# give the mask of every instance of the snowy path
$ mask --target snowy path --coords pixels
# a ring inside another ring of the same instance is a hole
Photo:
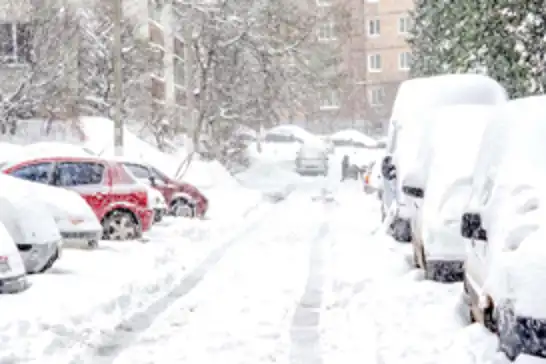
[[[296,308],[302,299],[306,299],[305,290],[308,279],[310,257],[315,257],[316,247],[321,245],[326,234],[328,210],[321,201],[313,202],[309,193],[295,193],[261,224],[261,229],[248,235],[228,252],[215,268],[196,289],[175,304],[161,316],[153,326],[140,337],[137,343],[116,358],[115,363],[228,363],[247,364],[288,362],[291,346],[290,328],[293,324]],[[305,359],[297,363],[309,363]]]

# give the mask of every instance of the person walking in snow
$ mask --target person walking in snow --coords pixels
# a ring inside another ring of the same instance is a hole
[[[347,155],[345,155],[342,160],[341,171],[341,181],[344,181],[347,177],[349,166],[349,156]]]

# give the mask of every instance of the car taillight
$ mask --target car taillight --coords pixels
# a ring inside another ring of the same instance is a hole
[[[369,184],[369,175],[365,175],[365,176],[364,180],[365,184]]]

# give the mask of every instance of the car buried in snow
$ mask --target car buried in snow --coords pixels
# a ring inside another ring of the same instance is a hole
[[[102,227],[102,235],[104,239],[115,240],[128,240],[140,238],[142,234],[150,229],[153,222],[153,202],[148,189],[140,184],[122,165],[116,162],[92,156],[57,156],[42,157],[22,157],[5,163],[2,168],[3,172],[10,175],[21,179],[74,191],[81,195],[93,210]]]
[[[0,221],[8,232],[15,243],[23,259],[24,265],[27,273],[41,273],[51,268],[61,255],[62,241],[59,230],[46,204],[38,197],[34,196],[32,189],[27,189],[24,182],[5,175],[0,175]]]
[[[495,106],[481,105],[456,105],[439,108],[425,117],[441,120],[428,131],[430,142],[421,144],[417,159],[421,161],[414,166],[414,170],[409,172],[403,182],[403,192],[413,198],[423,200],[416,207],[416,212],[411,219],[413,257],[415,266],[424,269],[426,278],[442,282],[463,281],[463,265],[466,255],[466,248],[459,232],[460,215],[469,196],[473,171],[482,137],[487,124],[491,121],[495,111]],[[420,173],[426,170],[426,175],[421,180],[413,173]]]
[[[403,82],[397,93],[390,119],[388,132],[386,154],[381,164],[381,168],[383,180],[382,206],[383,216],[388,220],[384,223],[390,226],[390,232],[396,240],[404,242],[412,242],[411,220],[416,211],[415,205],[421,204],[422,197],[412,197],[402,191],[402,182],[414,163],[417,151],[416,145],[420,145],[426,130],[433,126],[429,123],[441,122],[441,120],[428,120],[424,117],[438,107],[462,104],[496,105],[505,103],[508,99],[506,91],[499,83],[487,76],[475,74],[450,74],[446,75],[411,79]]]
[[[511,361],[525,355],[546,359],[546,294],[543,286],[546,279],[546,213],[544,196],[546,196],[546,111],[546,96],[534,96],[510,101],[496,112],[494,122],[489,124],[484,134],[472,179],[471,192],[460,218],[460,233],[467,243],[464,277],[464,294],[472,320],[479,321],[499,336],[499,347]]]

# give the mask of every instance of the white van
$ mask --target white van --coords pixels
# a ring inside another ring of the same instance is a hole
[[[29,286],[29,285],[24,264],[20,254],[10,234],[4,225],[0,222],[0,293],[17,293],[26,290]]]
[[[500,347],[511,360],[521,354],[542,357],[546,357],[546,339],[543,334],[546,329],[546,291],[543,286],[546,279],[546,199],[546,96],[536,96],[511,101],[496,114],[495,124],[490,124],[485,133],[475,168],[471,194],[461,221],[461,234],[467,241],[467,252],[465,264],[464,286],[471,317],[499,334]]]
[[[413,181],[420,187],[413,186],[410,181],[405,181],[403,188],[405,192],[425,186],[421,193],[425,197],[411,220],[413,251],[416,266],[425,270],[425,274],[428,279],[444,282],[462,281],[463,275],[463,264],[466,254],[464,240],[460,235],[460,217],[470,194],[474,168],[484,130],[493,117],[496,107],[487,105],[457,105],[438,108],[430,117],[440,120],[429,132],[430,140],[428,148],[422,148],[419,153],[419,172],[422,168],[426,173],[423,182],[416,177]]]
[[[422,197],[419,190],[409,191],[418,194],[410,197],[402,193],[402,182],[417,156],[417,150],[424,133],[432,124],[442,120],[426,119],[426,115],[436,108],[443,106],[463,104],[472,104],[493,105],[505,103],[508,99],[505,89],[494,80],[484,75],[470,74],[452,74],[446,75],[414,79],[403,82],[398,91],[392,111],[388,133],[386,155],[382,162],[383,186],[382,208],[388,220],[386,224],[392,226],[393,234],[396,239],[402,241],[411,241],[411,225],[409,220],[415,212],[414,202],[418,204]],[[410,198],[418,202],[407,200]],[[422,188],[425,186],[414,186]]]

